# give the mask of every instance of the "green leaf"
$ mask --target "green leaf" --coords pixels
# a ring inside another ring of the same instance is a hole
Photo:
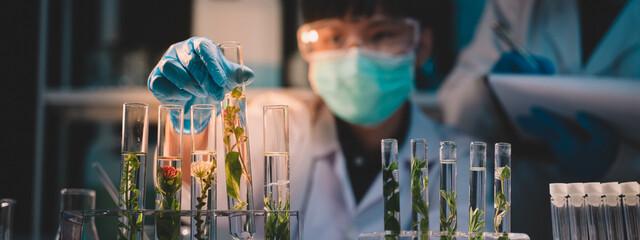
[[[388,197],[395,192],[396,189],[397,191],[398,185],[399,184],[392,179],[391,180],[383,184],[383,195],[386,197]]]
[[[231,95],[231,97],[237,99],[239,99],[242,95],[242,91],[239,90],[238,87],[236,87],[232,90]]]
[[[495,201],[495,205],[496,205],[498,209],[503,209],[506,204],[506,198],[503,192],[498,191],[497,193],[496,191]]]
[[[509,179],[511,174],[510,172],[510,168],[507,166],[505,166],[502,170],[501,174],[500,175],[500,180],[504,180]]]
[[[225,160],[225,167],[226,181],[227,195],[235,199],[239,200],[240,183],[240,179],[242,174],[242,168],[241,164],[239,160],[239,152],[234,151],[227,153]]]

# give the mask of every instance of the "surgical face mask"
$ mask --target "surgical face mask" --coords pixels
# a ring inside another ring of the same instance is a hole
[[[356,48],[352,48],[345,52],[326,52],[315,54],[309,59],[310,65],[309,77],[314,90],[324,101],[335,115],[341,119],[350,123],[369,126],[379,124],[390,116],[406,101],[413,86],[415,74],[415,53],[411,52],[404,55],[394,56],[372,52],[366,52]]]

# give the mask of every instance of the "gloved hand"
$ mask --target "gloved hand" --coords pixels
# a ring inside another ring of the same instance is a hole
[[[613,163],[617,154],[618,148],[618,139],[616,133],[606,125],[606,123],[592,115],[584,112],[578,112],[576,116],[578,124],[571,124],[553,112],[534,106],[531,110],[531,116],[524,116],[517,118],[517,123],[527,131],[547,144],[555,158],[561,172],[565,174],[587,180],[596,180],[606,173]]]
[[[225,94],[229,92],[240,83],[248,84],[253,80],[254,72],[245,66],[241,79],[231,79],[236,76],[235,72],[240,70],[240,65],[227,60],[214,42],[206,38],[192,37],[187,40],[172,44],[152,71],[148,79],[148,87],[155,97],[164,104],[172,104],[184,106],[185,119],[184,126],[185,134],[189,134],[190,126],[190,120],[189,113],[191,104],[211,104],[221,101]]]
[[[527,62],[524,57],[517,53],[513,51],[503,54],[493,67],[492,72],[497,73],[516,73],[539,74],[552,74],[556,71],[553,65],[547,58],[536,56],[532,56],[538,65],[539,69],[536,69]]]

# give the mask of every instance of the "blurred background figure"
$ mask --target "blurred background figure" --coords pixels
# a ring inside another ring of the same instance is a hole
[[[493,73],[595,76],[632,79],[640,79],[640,32],[636,30],[640,19],[640,1],[634,0],[595,1],[591,0],[554,1],[550,0],[512,1],[492,0],[486,2],[483,15],[477,26],[473,40],[460,54],[456,66],[446,79],[438,94],[444,123],[459,127],[465,131],[492,141],[506,140],[521,141],[505,117],[505,113],[487,85],[486,77]],[[514,180],[514,189],[527,189],[527,198],[522,192],[515,193],[514,202],[529,203],[514,206],[514,229],[522,229],[526,232],[536,232],[535,236],[549,236],[547,227],[536,227],[536,223],[548,219],[546,207],[542,204],[549,182],[620,180],[624,179],[635,180],[640,173],[640,146],[622,142],[609,123],[588,112],[578,112],[571,120],[545,108],[533,107],[528,115],[520,117],[514,122],[537,139],[539,144],[529,143],[515,144],[514,153],[530,161],[523,163],[514,162],[521,178]],[[498,25],[511,31],[527,53],[516,48],[497,31]]]

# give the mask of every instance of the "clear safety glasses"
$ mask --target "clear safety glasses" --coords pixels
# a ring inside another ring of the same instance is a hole
[[[299,48],[304,59],[309,60],[310,56],[316,53],[327,52],[347,52],[335,50],[345,50],[355,45],[361,48],[394,56],[406,54],[415,48],[419,39],[419,25],[416,20],[409,18],[381,18],[377,19],[369,19],[357,21],[351,21],[340,19],[333,19],[321,20],[302,25],[299,29],[297,35]]]

